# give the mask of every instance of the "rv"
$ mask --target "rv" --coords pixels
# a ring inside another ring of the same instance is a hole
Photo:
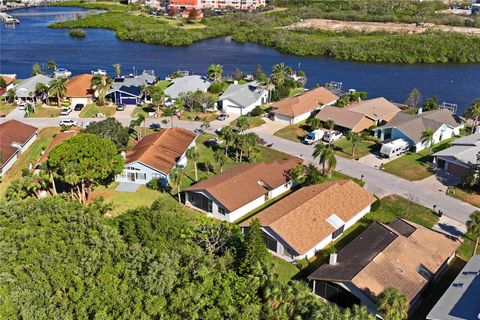
[[[409,143],[406,140],[402,139],[397,139],[390,142],[383,144],[380,150],[380,154],[384,157],[389,158],[400,155],[408,151],[410,146],[409,147]]]

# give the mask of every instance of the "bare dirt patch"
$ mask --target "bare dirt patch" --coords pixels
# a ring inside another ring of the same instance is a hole
[[[319,29],[340,32],[350,30],[362,32],[369,32],[382,31],[396,33],[423,33],[430,30],[435,30],[447,32],[456,32],[471,35],[480,35],[480,28],[458,27],[441,25],[427,24],[419,25],[415,24],[399,23],[364,22],[356,21],[345,21],[325,19],[308,19],[285,27],[285,29],[293,30],[306,29]]]

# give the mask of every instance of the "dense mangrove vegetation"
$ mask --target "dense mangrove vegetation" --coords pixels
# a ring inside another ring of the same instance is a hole
[[[436,31],[414,34],[380,31],[370,32],[348,31],[337,32],[317,29],[285,29],[284,27],[308,18],[327,18],[375,21],[409,22],[416,21],[434,22],[440,19],[445,19],[444,23],[456,25],[461,22],[446,19],[443,15],[434,13],[442,6],[437,2],[414,4],[409,1],[400,1],[401,6],[387,7],[381,6],[374,10],[368,6],[363,10],[360,6],[363,1],[326,1],[313,4],[296,4],[289,1],[287,10],[264,13],[236,13],[225,16],[205,18],[197,23],[148,15],[125,5],[126,11],[115,10],[78,20],[52,24],[53,28],[107,28],[115,31],[118,39],[175,46],[188,45],[201,40],[215,37],[230,36],[236,41],[243,42],[249,41],[271,47],[283,52],[298,55],[319,55],[364,62],[403,63],[464,63],[480,61],[480,37],[451,32]],[[479,23],[479,17],[469,21],[475,25]],[[98,8],[108,9],[109,4]],[[380,4],[384,0],[377,0]]]

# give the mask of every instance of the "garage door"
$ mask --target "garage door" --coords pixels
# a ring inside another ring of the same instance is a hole
[[[137,104],[137,100],[136,98],[132,98],[122,97],[121,99],[121,103],[125,105],[135,105]]]

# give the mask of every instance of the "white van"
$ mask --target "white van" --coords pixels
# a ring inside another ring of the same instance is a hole
[[[380,150],[380,154],[384,157],[389,158],[402,154],[408,151],[410,146],[409,145],[409,144],[406,140],[402,139],[397,139],[390,142],[383,144]]]
[[[322,130],[315,130],[310,132],[304,137],[303,141],[304,143],[310,145],[317,141],[319,141],[323,138],[324,134],[324,131]]]

